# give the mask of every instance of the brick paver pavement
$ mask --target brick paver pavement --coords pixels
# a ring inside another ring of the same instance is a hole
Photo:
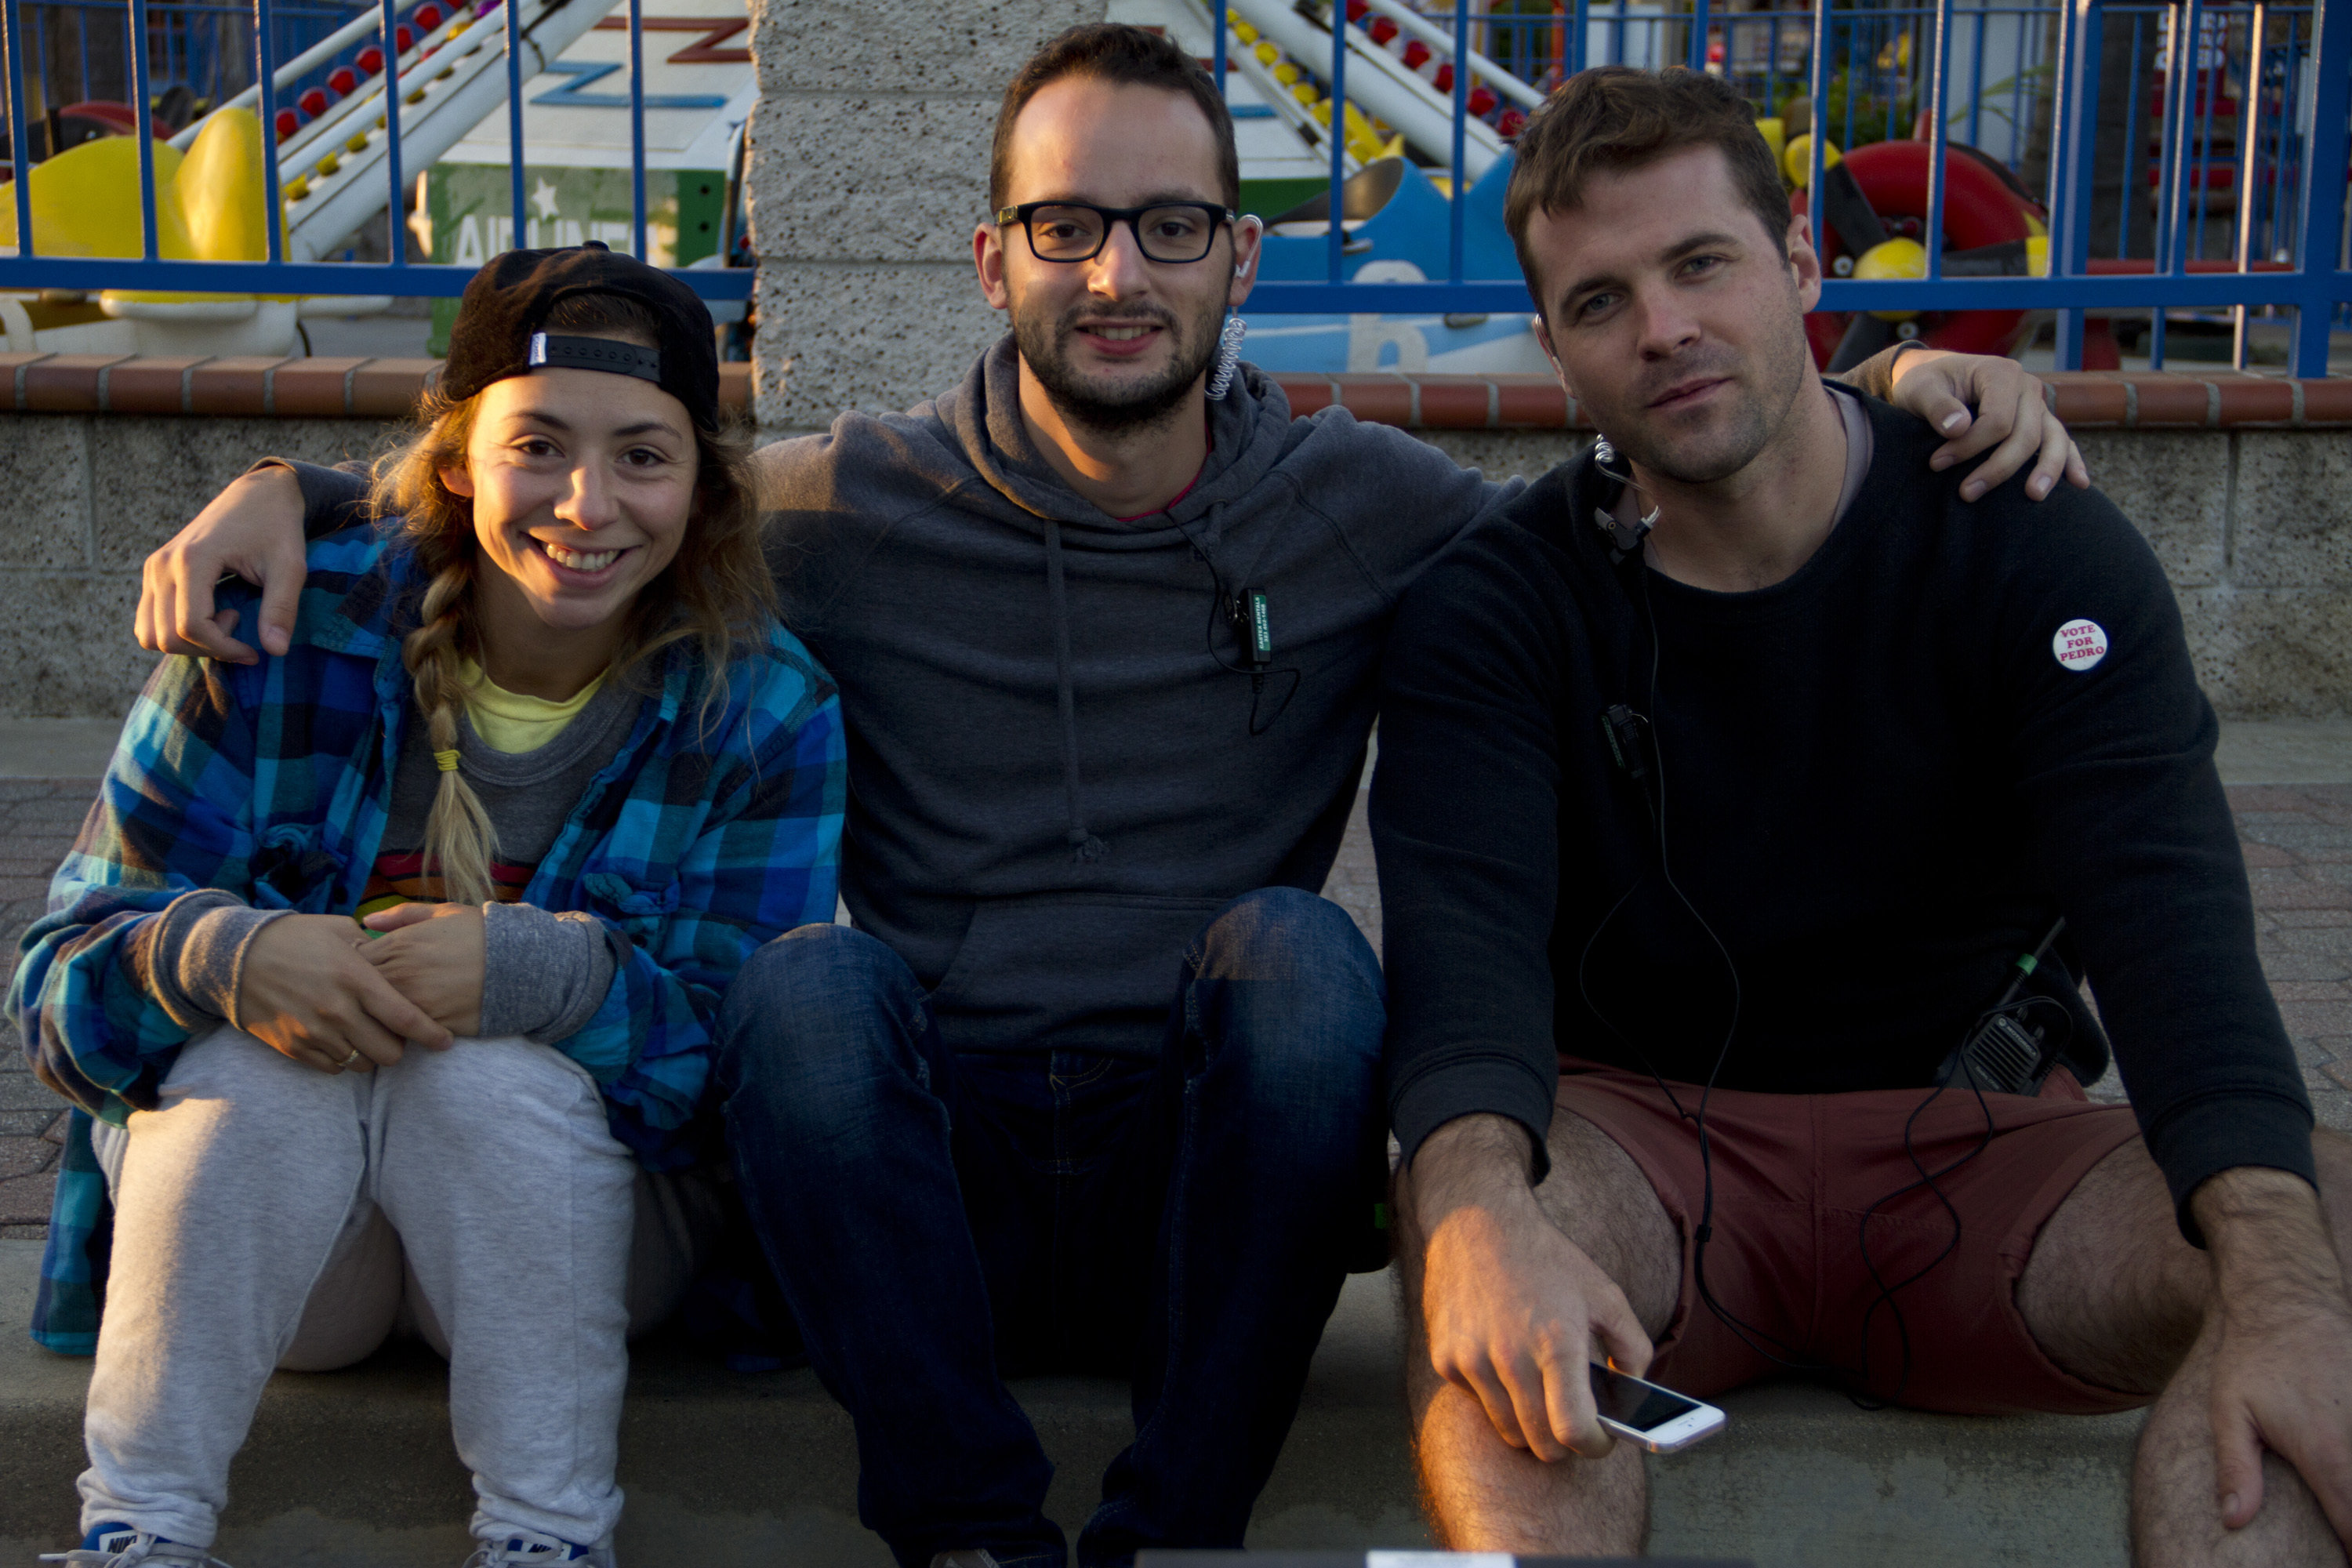
[[[2352,1130],[2352,784],[2231,787],[2255,900],[2261,956],[2294,1040],[2318,1116],[2326,1125]],[[42,909],[48,877],[70,842],[95,789],[95,780],[0,780],[0,950],[13,961],[17,937]],[[31,1077],[15,1032],[0,1023],[0,1238],[44,1237],[62,1115],[54,1098]],[[1377,950],[1381,933],[1377,884],[1361,795],[1325,892],[1349,910]],[[2093,1090],[2103,1098],[2122,1098],[2112,1074]]]
[[[96,790],[96,781],[0,778],[0,952],[12,973],[20,933],[44,910],[48,880],[74,837]],[[0,1020],[0,1239],[45,1238],[63,1122],[59,1100],[31,1076],[16,1031]]]

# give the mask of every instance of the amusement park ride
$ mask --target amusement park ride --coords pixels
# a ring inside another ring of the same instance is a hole
[[[1518,269],[1501,219],[1514,139],[1567,57],[1506,63],[1455,43],[1451,14],[1424,16],[1408,0],[1224,0],[1225,87],[1241,153],[1244,207],[1267,219],[1262,280],[1414,283],[1453,276],[1454,194],[1461,190],[1461,279],[1516,281]],[[514,245],[634,244],[628,23],[612,0],[394,0],[401,166],[416,174],[406,228],[421,260],[469,266]],[[266,256],[264,158],[275,158],[284,255],[294,261],[332,257],[383,214],[387,188],[382,12],[371,5],[283,65],[274,124],[261,125],[252,88],[215,106],[191,106],[184,84],[156,96],[152,172],[159,258],[255,261]],[[740,217],[745,127],[757,94],[743,0],[641,0],[647,259],[670,267],[748,266],[752,257]],[[219,353],[292,352],[304,316],[363,314],[390,301],[340,294],[297,299],[111,289],[85,298],[0,291],[0,336],[10,350]],[[1250,358],[1274,371],[1546,371],[1527,314],[1365,312],[1256,316],[1248,337]],[[45,117],[54,153],[33,164],[28,184],[36,248],[51,256],[134,257],[142,250],[136,119],[125,105],[83,101]],[[1821,253],[1835,277],[1925,278],[1932,154],[1924,110],[1902,136],[1823,152]],[[1946,279],[2048,272],[2047,212],[2000,156],[1948,142],[1939,268]],[[1978,353],[2011,353],[2038,321],[2019,310],[1813,314],[1807,321],[1817,359],[1841,368],[1902,337]],[[1218,22],[1202,0],[1111,0],[1110,17],[1159,29],[1211,62]],[[519,6],[526,211],[515,214],[507,106],[506,5]],[[1812,161],[1805,126],[1762,117],[1758,130],[1781,159],[1794,213],[1807,211]],[[2194,92],[2209,145],[2237,136],[2227,74],[2200,53]],[[1601,58],[1635,58],[1627,16],[1639,12],[1654,42],[1674,19],[1651,0],[1633,0]],[[2200,162],[2197,181],[2226,203],[2240,173],[2228,159]],[[2085,363],[2116,363],[2105,321],[2092,320]],[[1345,104],[1333,121],[1334,26],[1345,53]],[[2148,273],[2152,261],[2092,258],[2090,272]],[[1337,279],[1329,206],[1335,167],[1342,183]],[[15,201],[0,199],[0,255],[15,244]],[[1456,64],[1470,72],[1456,151]],[[2186,259],[2187,271],[2235,269],[2238,261]],[[439,302],[436,348],[455,307]],[[1710,44],[1708,69],[1724,69],[1723,47]]]
[[[1453,37],[1396,0],[1346,0],[1348,58],[1342,279],[1411,283],[1448,276]],[[1329,73],[1331,10],[1279,0],[1230,0],[1227,89],[1241,152],[1244,203],[1269,220],[1264,279],[1325,279],[1328,253],[1329,104],[1320,76]],[[1252,322],[1248,354],[1276,370],[1548,371],[1526,315],[1361,314],[1269,317]],[[1888,140],[1842,152],[1825,148],[1823,261],[1840,277],[1923,278],[1931,149],[1925,140]],[[2045,212],[2000,160],[1949,142],[1943,235],[1946,277],[2046,272]],[[1501,220],[1512,140],[1543,91],[1493,60],[1473,53],[1465,143],[1465,280],[1517,279],[1518,267]],[[1818,361],[1843,367],[1902,337],[1980,353],[2009,353],[2033,324],[2021,310],[1815,315],[1807,321]],[[1160,27],[1207,59],[1212,19],[1196,0],[1114,0],[1113,17]],[[1794,213],[1806,211],[1810,143],[1768,117],[1759,130],[1784,163]]]
[[[475,264],[515,244],[634,243],[626,23],[605,0],[395,0],[394,60],[402,167],[417,171],[415,211],[403,216],[419,260]],[[275,158],[283,255],[299,262],[332,257],[383,215],[386,201],[385,66],[377,12],[370,7],[278,70],[282,102],[265,138],[253,88],[231,97],[152,146],[158,258],[169,260],[258,261],[268,255],[264,156]],[[663,266],[717,265],[729,240],[743,126],[757,94],[740,0],[644,0],[647,258]],[[0,295],[0,341],[10,351],[221,354],[296,353],[302,319],[380,312],[386,296],[321,295],[296,298],[113,289],[68,300],[58,290]],[[50,256],[137,257],[142,250],[136,122],[115,104],[78,104],[52,118],[75,128],[27,178],[36,250]],[[506,121],[505,3],[518,5],[528,165],[524,168],[527,213],[515,223]],[[14,250],[15,202],[0,198],[0,255]]]

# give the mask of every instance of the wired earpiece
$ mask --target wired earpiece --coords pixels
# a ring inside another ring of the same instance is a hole
[[[1861,1258],[1877,1292],[1863,1314],[1858,1366],[1843,1366],[1812,1355],[1734,1313],[1712,1290],[1706,1270],[1708,1247],[1717,1232],[1708,1106],[1739,1032],[1745,986],[1729,947],[1675,879],[1669,852],[1665,759],[1658,734],[1662,639],[1646,563],[1635,553],[1660,516],[1656,506],[1630,525],[1617,522],[1608,503],[1591,511],[1607,542],[1626,598],[1646,629],[1649,649],[1644,713],[1620,700],[1600,715],[1603,742],[1641,799],[1653,831],[1658,879],[1720,959],[1730,984],[1728,1016],[1707,1078],[1693,1106],[1686,1107],[1642,1047],[1602,1010],[1587,983],[1589,968],[1602,934],[1626,909],[1649,876],[1642,871],[1602,916],[1583,944],[1576,972],[1578,991],[1589,1013],[1640,1061],[1677,1117],[1695,1129],[1703,1183],[1691,1264],[1696,1293],[1710,1314],[1750,1352],[1787,1371],[1868,1384],[1870,1325],[1883,1306],[1892,1319],[1900,1357],[1893,1393],[1883,1400],[1849,1387],[1848,1398],[1865,1410],[1899,1403],[1912,1370],[1913,1345],[1897,1294],[1941,1265],[1959,1246],[1963,1226],[1957,1207],[1939,1184],[1989,1147],[1995,1123],[1983,1097],[1989,1089],[2032,1096],[2059,1060],[2073,1032],[2072,1016],[2052,997],[2023,990],[2064,927],[2061,919],[2030,953],[2020,955],[2007,990],[1977,1020],[1905,1123],[1904,1149],[1917,1178],[1876,1201],[1860,1218],[1857,1239]],[[1900,1279],[1887,1279],[1872,1255],[1871,1220],[1888,1205],[1922,1190],[1933,1196],[1950,1220],[1950,1237],[1934,1257]],[[1913,1140],[1917,1121],[1948,1088],[1972,1091],[1984,1128],[1972,1145],[1938,1168],[1929,1168]],[[1593,468],[1607,480],[1641,492],[1628,465],[1619,473],[1615,447],[1602,436],[1592,448]],[[2066,1036],[2054,1044],[2022,1020],[2034,1006],[2053,1007],[2069,1025]]]
[[[1612,542],[1612,564],[1619,564],[1636,550],[1654,527],[1663,509],[1654,502],[1647,513],[1639,516],[1632,524],[1620,523],[1607,507],[1595,507],[1594,521]],[[1628,463],[1625,473],[1613,472],[1609,465],[1618,460],[1618,454],[1605,435],[1598,437],[1592,451],[1595,467],[1605,478],[1646,497],[1646,492],[1633,478]]]

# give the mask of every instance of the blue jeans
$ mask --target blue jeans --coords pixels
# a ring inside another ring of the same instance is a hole
[[[1085,1565],[1126,1564],[1141,1547],[1237,1547],[1293,1418],[1309,1361],[1350,1261],[1360,1260],[1387,1169],[1379,1064],[1385,1010],[1378,963],[1343,910],[1298,889],[1271,888],[1234,899],[1186,949],[1159,1059],[1080,1049],[959,1054],[908,967],[879,941],[842,926],[804,926],[760,950],[731,986],[722,1017],[720,1072],[728,1128],[752,1222],[824,1384],[854,1416],[860,1458],[859,1515],[909,1568],[945,1550],[984,1547],[1008,1566],[1064,1564],[1066,1537],[1042,1511],[1052,1468],[1003,1374],[1045,1370],[1124,1373],[1132,1379],[1136,1441],[1114,1461],[1077,1550]]]

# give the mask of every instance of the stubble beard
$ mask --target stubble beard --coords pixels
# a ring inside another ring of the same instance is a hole
[[[1717,483],[1747,468],[1781,433],[1812,369],[1801,315],[1793,315],[1743,365],[1736,351],[1726,349],[1701,360],[1680,363],[1635,395],[1634,407],[1606,428],[1612,445],[1642,469],[1685,486]],[[1647,398],[1695,374],[1728,374],[1736,379],[1739,395],[1713,427],[1694,435],[1644,425]]]
[[[1082,306],[1055,320],[1014,310],[1013,324],[1017,349],[1056,410],[1071,423],[1107,435],[1127,434],[1170,422],[1209,367],[1218,342],[1217,310],[1202,321],[1185,322],[1166,309],[1150,306],[1108,313],[1097,307]],[[1071,363],[1068,348],[1081,317],[1097,321],[1127,321],[1160,325],[1168,336],[1171,349],[1165,371],[1151,379],[1108,388],[1089,382]]]

